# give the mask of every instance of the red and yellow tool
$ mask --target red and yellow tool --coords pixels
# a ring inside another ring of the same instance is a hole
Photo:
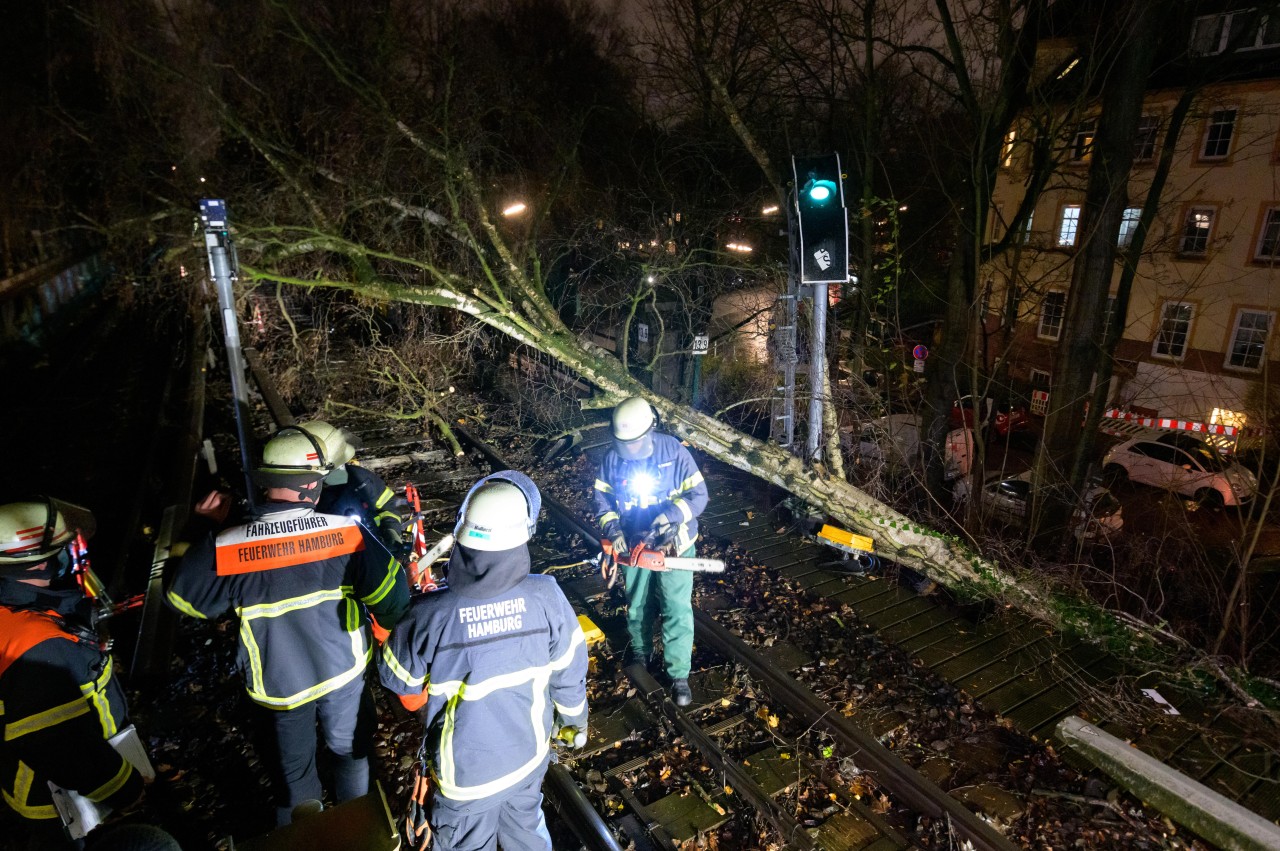
[[[408,482],[405,486],[405,496],[413,511],[410,521],[412,540],[412,549],[407,567],[408,579],[411,588],[420,593],[427,593],[435,591],[440,587],[433,575],[431,569],[434,558],[426,558],[428,551],[419,491],[414,484]]]

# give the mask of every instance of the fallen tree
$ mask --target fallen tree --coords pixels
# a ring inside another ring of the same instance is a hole
[[[367,281],[286,275],[266,265],[248,265],[243,270],[246,279],[301,287],[340,289],[371,301],[398,302],[454,310],[560,361],[599,390],[587,404],[600,408],[631,396],[643,396],[660,411],[673,433],[715,458],[788,491],[853,530],[873,538],[879,553],[927,576],[966,598],[995,597],[1056,627],[1074,629],[1099,637],[1100,617],[1094,607],[1071,604],[988,561],[956,536],[943,534],[909,518],[840,477],[806,465],[795,455],[744,433],[707,414],[657,394],[633,377],[610,352],[580,337],[565,325],[547,300],[540,283],[513,260],[508,247],[479,204],[488,250],[501,262],[483,265],[493,273],[473,280],[424,260],[393,255],[334,237],[282,228],[259,229],[245,233],[246,242],[260,249],[262,258],[271,264],[290,263],[314,254],[361,257],[361,266],[388,263],[408,267],[431,278],[430,285],[406,285],[384,276]],[[1156,638],[1130,622],[1114,621],[1112,635],[1157,646]],[[474,241],[469,244],[483,256],[487,249]],[[332,262],[320,262],[317,267],[332,268]]]
[[[307,63],[280,61],[282,44],[314,63],[318,57],[331,75],[306,74],[297,87],[248,85],[252,67],[239,45],[231,67],[250,67],[208,84],[209,65],[181,79],[181,90],[211,107],[208,122],[220,125],[239,143],[229,161],[242,163],[239,179],[221,178],[253,198],[230,200],[244,226],[236,234],[245,255],[245,280],[301,287],[337,289],[374,302],[415,304],[454,311],[559,360],[599,390],[592,403],[603,407],[633,394],[645,397],[662,412],[675,433],[714,457],[783,488],[853,530],[871,537],[882,554],[966,596],[995,597],[1055,627],[1074,629],[1129,654],[1137,644],[1154,652],[1167,642],[1158,627],[1123,620],[1078,597],[1067,598],[1033,578],[994,564],[959,538],[929,529],[823,468],[808,468],[798,458],[694,409],[653,393],[608,352],[578,336],[547,292],[555,261],[573,250],[567,235],[580,226],[608,250],[641,204],[606,206],[671,167],[662,161],[633,185],[602,194],[584,176],[573,193],[564,187],[589,151],[612,161],[628,133],[593,145],[582,141],[599,102],[572,123],[562,114],[543,128],[540,114],[513,128],[485,125],[475,115],[498,121],[510,111],[481,109],[488,103],[521,102],[485,88],[488,71],[501,70],[488,55],[461,59],[463,72],[450,60],[424,76],[432,85],[405,86],[403,76],[415,63],[352,64],[383,55],[340,54],[289,14],[289,4],[273,5],[287,38],[268,41],[256,58],[269,68],[305,68]],[[527,176],[533,210],[522,234],[494,219],[498,187],[517,183],[512,174]],[[556,143],[549,153],[524,163],[532,126]],[[308,92],[309,122],[295,134],[291,120],[298,91]],[[565,81],[600,74],[599,65],[587,63],[559,80]],[[465,47],[476,43],[470,19],[463,18],[457,35]],[[662,198],[647,202],[660,220],[678,201]],[[683,189],[679,197],[704,203],[706,195]],[[549,211],[557,200],[569,197],[555,221]],[[417,50],[424,64],[439,51]],[[497,150],[495,139],[510,143],[511,150]]]

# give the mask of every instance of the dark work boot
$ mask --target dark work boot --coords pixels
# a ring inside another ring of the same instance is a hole
[[[621,666],[624,669],[633,665],[641,665],[647,668],[649,658],[647,654],[637,653],[632,647],[627,647],[622,657]]]
[[[684,707],[690,705],[692,701],[692,693],[687,679],[682,678],[672,680],[671,693],[673,701],[678,707]]]

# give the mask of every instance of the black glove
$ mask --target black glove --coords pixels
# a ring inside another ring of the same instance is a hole
[[[678,528],[664,513],[660,513],[652,520],[648,536],[655,548],[664,549],[673,548],[675,544]]]
[[[614,550],[615,557],[620,557],[628,551],[628,543],[618,520],[610,520],[603,526],[603,538],[608,539]]]
[[[606,536],[606,538],[602,543],[602,553],[600,561],[602,579],[607,580],[610,589],[616,581],[618,572],[619,559],[627,554],[627,543],[622,533],[618,531],[613,537]]]

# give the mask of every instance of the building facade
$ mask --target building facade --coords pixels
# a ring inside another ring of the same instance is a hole
[[[1202,58],[1231,48],[1238,71],[1196,87],[1191,109],[1175,144],[1159,208],[1143,246],[1124,319],[1108,405],[1150,415],[1237,426],[1260,425],[1267,415],[1264,388],[1277,367],[1276,319],[1280,306],[1280,91],[1280,64],[1280,19],[1271,27],[1265,16],[1233,19],[1231,10],[1194,17],[1186,55]],[[1034,212],[1006,250],[985,265],[989,361],[1006,355],[1011,380],[1051,392],[1076,251],[1097,114],[1086,105],[1066,110],[1053,127],[1057,159],[1052,177],[1034,202]],[[1118,248],[1128,248],[1152,182],[1175,104],[1187,89],[1186,84],[1162,86],[1158,78],[1145,95],[1123,219],[1115,237]],[[1023,203],[1030,164],[1029,122],[1021,123],[1009,134],[994,192],[991,238],[1000,238],[1009,215]],[[1096,305],[1110,318],[1122,271],[1117,262],[1107,305]],[[1044,44],[1046,55],[1061,55],[1061,45]],[[1016,314],[1010,322],[1007,306],[1016,305]]]

